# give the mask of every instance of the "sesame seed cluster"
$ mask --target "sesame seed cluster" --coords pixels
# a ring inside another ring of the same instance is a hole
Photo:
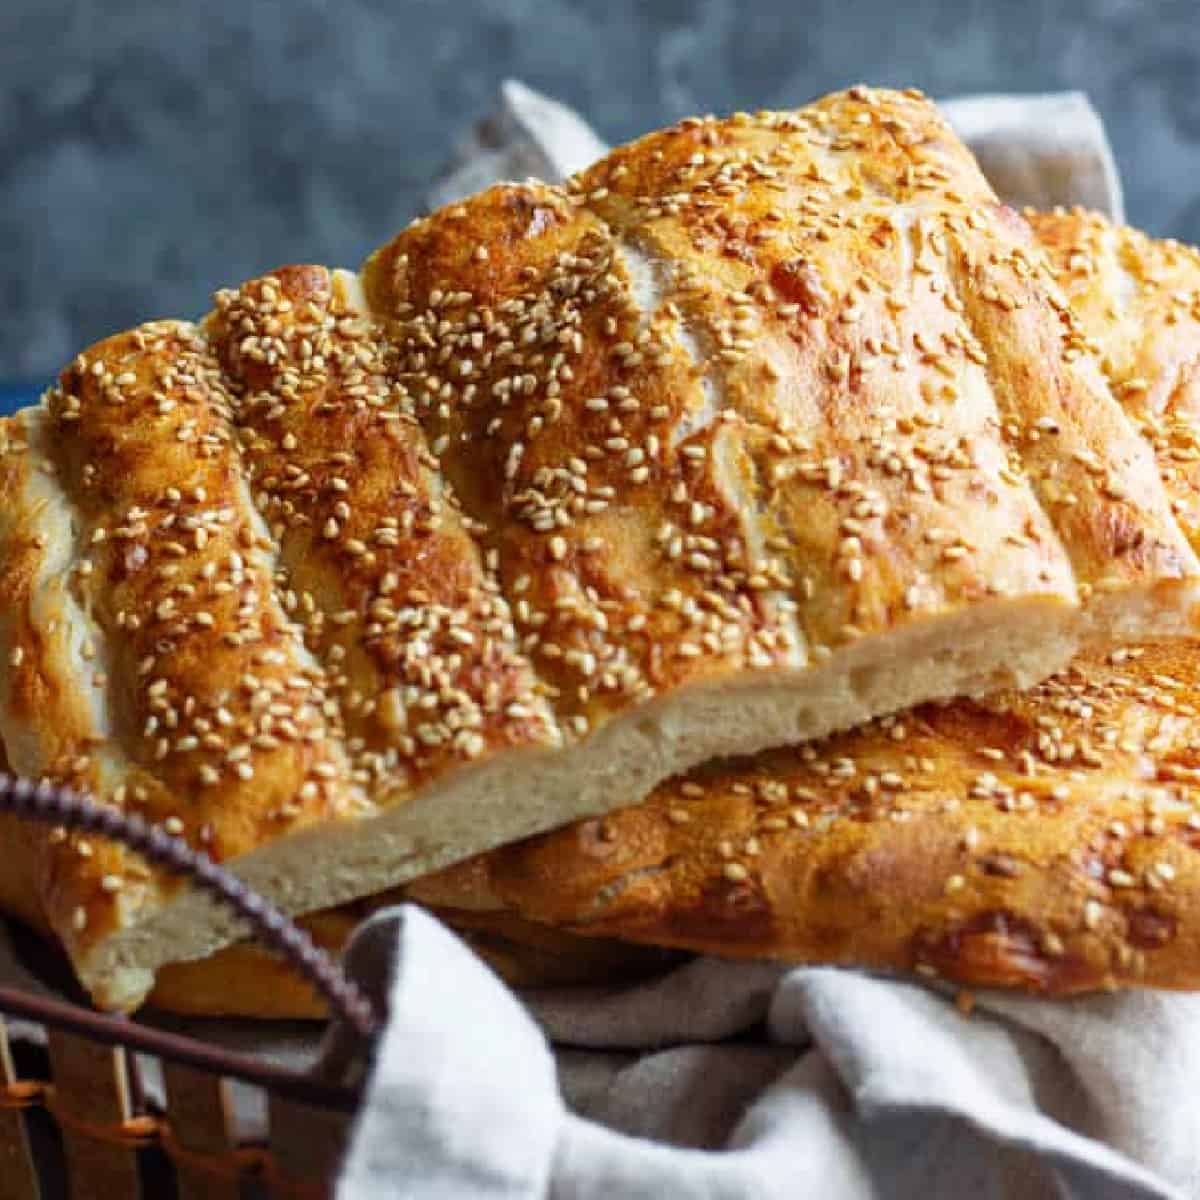
[[[377,804],[403,796],[449,765],[477,759],[487,751],[558,740],[543,688],[517,645],[511,611],[452,493],[445,488],[424,434],[405,407],[384,347],[370,321],[350,311],[338,280],[320,268],[292,268],[220,295],[208,331],[235,389],[234,413],[249,490],[279,552],[281,568],[276,577],[283,607],[303,631],[306,645],[324,668],[335,736],[344,739],[355,781]]]
[[[636,302],[627,268],[611,235],[595,218],[549,188],[501,188],[412,229],[368,262],[364,279],[373,310],[386,314],[406,406],[426,431],[445,477],[476,530],[511,605],[523,648],[548,684],[568,737],[584,735],[607,716],[687,681],[746,668],[770,666],[797,652],[784,609],[782,564],[769,551],[759,553],[734,480],[741,464],[725,464],[718,452],[725,425],[676,441],[674,431],[703,397],[695,365],[673,334],[680,317],[668,307],[645,313]],[[490,256],[480,263],[473,233],[483,231]]]
[[[104,669],[89,682],[107,696],[114,735],[134,765],[131,773],[113,772],[91,729],[46,768],[46,774],[155,821],[225,859],[292,827],[361,812],[366,798],[355,786],[340,739],[327,674],[311,656],[278,598],[275,546],[247,497],[226,381],[206,339],[192,326],[161,322],[118,336],[77,359],[47,398],[48,424],[37,469],[53,475],[69,497],[76,552],[67,584],[96,633],[83,658],[104,651]],[[111,903],[92,915],[86,870],[68,865],[72,855],[94,857],[87,839],[73,838],[57,854],[55,873],[76,894],[70,924],[76,934],[114,920],[126,876],[145,876],[134,859],[106,849],[108,868],[98,882]],[[29,672],[39,671],[37,655],[30,655]]]
[[[371,258],[364,274],[373,309],[390,317],[412,403],[465,504],[501,540],[502,585],[519,585],[536,628],[535,654],[566,662],[557,591],[538,588],[583,563],[593,592],[631,613],[663,665],[737,644],[729,601],[763,623],[748,660],[824,661],[846,643],[984,598],[1033,592],[1081,597],[1195,570],[1147,446],[1124,418],[1028,228],[996,203],[967,153],[919,98],[860,89],[793,113],[690,120],[614,153],[572,183],[567,195],[534,186],[498,188],[416,225]],[[690,632],[674,647],[669,624],[652,618],[679,595],[705,609],[722,596],[727,610],[710,614],[707,646]],[[629,276],[630,258],[648,260],[657,291],[653,311],[640,310]],[[600,660],[629,662],[628,685],[637,694],[638,645],[598,648]],[[661,551],[690,569],[680,585],[656,579]],[[623,497],[621,551],[613,548],[611,508]],[[635,533],[631,505],[656,517]],[[579,681],[555,676],[567,699]],[[677,682],[702,666],[680,662]]]
[[[1172,303],[1187,325],[1169,362],[1109,358],[1108,334],[1070,306],[1087,248],[1051,265],[1024,222],[997,203],[970,156],[920,94],[854,89],[798,111],[690,120],[619,150],[562,188],[505,184],[415,223],[371,257],[358,276],[314,266],[291,266],[222,292],[202,323],[154,322],[81,353],[39,409],[4,425],[3,495],[33,497],[39,472],[61,510],[39,500],[0,531],[11,634],[5,718],[35,732],[39,771],[148,817],[224,859],[238,858],[295,829],[378,814],[420,797],[455,772],[519,750],[563,754],[616,718],[691,686],[826,665],[844,648],[1008,596],[1061,606],[1195,576],[1188,412],[1158,386],[1189,347],[1193,302]],[[60,937],[91,944],[170,891],[128,856],[59,837],[46,862]],[[718,870],[729,896],[757,895],[755,854],[732,843]],[[1194,262],[1182,253],[1145,273],[1146,291],[1181,290]],[[809,829],[793,804],[746,838]],[[703,824],[678,793],[671,830]],[[91,707],[61,693],[64,673],[100,700]],[[61,580],[40,578],[53,550],[68,566]],[[889,797],[903,772],[887,768],[872,787]],[[1126,319],[1131,346],[1158,310]],[[819,775],[815,748],[799,758],[816,789]],[[69,607],[48,616],[48,588]]]
[[[1176,518],[1194,546],[1200,538],[1200,385],[1197,378],[1197,332],[1200,327],[1200,251],[1168,239],[1153,239],[1136,230],[1114,225],[1098,214],[1074,209],[1025,214],[1046,252],[1057,281],[1075,316],[1077,342],[1093,356],[1123,407],[1153,451]]]
[[[1070,573],[1082,599],[1154,576],[1194,571],[1145,445],[1111,399],[1079,324],[1027,227],[996,201],[968,152],[918,96],[857,89],[794,112],[690,121],[618,151],[582,176],[575,193],[653,256],[681,266],[675,300],[714,354],[713,367],[753,468],[753,499],[791,575],[804,639],[817,650],[893,627],[905,612],[939,612],[985,596],[1064,587]]]

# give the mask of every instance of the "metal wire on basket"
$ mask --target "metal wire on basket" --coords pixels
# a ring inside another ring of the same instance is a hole
[[[249,925],[262,943],[285,958],[327,1002],[333,1015],[368,1039],[378,1029],[378,1019],[370,1001],[354,981],[292,921],[233,874],[184,842],[135,814],[128,814],[97,804],[71,789],[45,782],[37,783],[0,772],[0,810],[52,825],[97,835],[120,843],[169,872],[185,877],[230,908]]]

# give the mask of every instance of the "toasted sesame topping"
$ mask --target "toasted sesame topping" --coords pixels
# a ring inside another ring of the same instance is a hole
[[[132,663],[130,756],[151,785],[116,799],[181,832],[233,856],[257,795],[273,795],[270,821],[320,817],[412,794],[443,770],[511,748],[587,737],[611,718],[693,679],[821,662],[904,623],[1005,594],[1102,595],[1129,583],[1125,570],[1075,580],[1060,547],[1086,562],[1092,528],[1144,538],[1128,562],[1172,550],[1144,520],[1144,490],[1050,402],[1082,395],[1095,335],[1060,300],[1039,254],[959,156],[919,98],[859,89],[801,112],[689,121],[597,166],[566,190],[508,186],[417,223],[375,259],[371,314],[356,310],[327,271],[292,267],[220,295],[206,327],[152,325],[81,358],[46,405],[84,462],[71,488],[83,522],[71,585],[83,599],[112,595],[113,620],[78,649],[84,659]],[[791,828],[815,843],[855,823],[911,827],[935,811],[962,832],[944,886],[967,909],[979,875],[1000,894],[1040,866],[1020,849],[1045,823],[1079,817],[1068,847],[1072,886],[1165,889],[1185,873],[1184,829],[1198,829],[1190,684],[1140,667],[1133,647],[1049,681],[1029,697],[917,714],[781,757],[777,777],[727,789],[752,815],[709,847],[730,883]],[[1109,386],[1149,442],[1180,521],[1192,514],[1200,437],[1157,401],[1151,361],[1131,354],[1127,373],[1104,361]],[[994,382],[1026,325],[1044,330],[1056,387],[1036,412]],[[685,803],[725,785],[681,783],[659,834],[689,845],[708,836],[698,807]],[[1082,286],[1101,269],[1101,237],[1050,255],[1062,291]],[[1179,294],[1169,310],[1190,320],[1197,301]],[[1056,933],[1038,939],[1048,957],[1065,952]],[[1088,899],[1083,921],[1097,929],[1104,909]],[[1136,303],[1155,280],[1135,266]],[[170,483],[138,464],[172,463]],[[87,775],[86,757],[61,769]]]

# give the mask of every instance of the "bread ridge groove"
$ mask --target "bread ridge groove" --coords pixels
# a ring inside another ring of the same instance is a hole
[[[895,218],[908,197],[879,199],[879,173],[868,196],[843,158],[826,154],[804,121],[804,113],[687,121],[616,152],[568,184],[583,206],[600,211],[611,226],[679,263],[680,305],[724,347],[718,360],[762,487],[759,505],[773,516],[783,557],[804,557],[816,575],[792,581],[802,629],[824,655],[868,634],[960,604],[964,597],[1034,590],[1074,595],[1074,577],[1053,531],[1031,554],[994,536],[1039,516],[1033,494],[997,479],[970,482],[971,461],[955,462],[953,437],[965,430],[999,451],[986,422],[991,400],[952,401],[945,435],[926,391],[946,385],[941,362],[903,365],[925,322],[946,325],[953,314],[915,292],[908,241],[924,211],[919,205],[905,222]],[[916,521],[929,530],[929,542],[893,534]],[[832,197],[835,184],[852,197],[849,215]],[[822,562],[827,541],[839,542],[835,563]],[[989,510],[996,490],[1009,526]],[[977,555],[970,541],[990,537]],[[887,558],[871,553],[886,543]],[[938,525],[948,540],[936,544]]]
[[[2,441],[7,462],[4,481],[6,501],[2,533],[4,561],[9,562],[28,552],[33,561],[30,571],[8,572],[5,588],[5,608],[19,610],[19,616],[5,620],[5,671],[0,673],[3,708],[19,702],[13,697],[14,685],[32,687],[21,674],[26,665],[25,629],[36,627],[59,644],[67,657],[80,661],[76,651],[86,644],[93,687],[79,690],[83,702],[80,722],[68,721],[58,727],[37,730],[34,736],[44,747],[26,752],[19,737],[14,739],[17,770],[37,769],[47,757],[53,760],[77,750],[91,728],[101,739],[114,733],[107,706],[96,703],[95,677],[103,679],[109,674],[102,665],[93,671],[91,662],[107,663],[109,656],[104,632],[78,594],[78,566],[85,554],[73,501],[48,453],[45,427],[49,419],[44,407],[38,406],[5,421]],[[40,515],[54,509],[63,517],[52,531],[44,529]],[[61,603],[70,619],[41,618],[37,608],[56,609]],[[118,730],[114,735],[124,740],[129,730]]]
[[[688,309],[686,263],[659,255],[639,243],[635,231],[612,226],[593,208],[594,215],[605,225],[619,255],[638,262],[654,281],[657,310],[665,306],[674,318],[673,342],[693,364],[699,378],[701,401],[699,412],[683,413],[671,435],[671,448],[676,449],[723,421],[738,419],[730,400],[715,332]],[[752,489],[741,485],[736,467],[730,461],[729,439],[714,439],[710,446],[714,472],[744,517],[743,531],[751,563],[771,563],[773,555],[770,549],[771,531],[760,515]],[[798,669],[810,664],[813,657],[805,634],[795,616],[796,601],[782,579],[775,579],[776,586],[763,588],[759,596],[772,621],[782,630],[788,665]]]
[[[267,576],[270,581],[272,603],[280,613],[287,613],[287,607],[281,585],[283,554],[279,539],[275,537],[257,501],[253,488],[249,486],[244,471],[238,471],[235,487],[255,531],[257,547],[269,556]],[[327,720],[323,733],[330,750],[330,758],[338,764],[339,772],[349,775],[350,756],[347,749],[343,715],[334,695],[336,717],[330,724]],[[306,671],[320,683],[322,692],[328,695],[330,674],[329,665],[314,654],[294,622],[287,620],[297,636],[296,656]],[[359,808],[365,813],[367,806],[366,791],[354,779],[350,788]],[[222,375],[231,396],[233,380],[223,369]]]
[[[687,516],[647,527],[651,496],[669,520],[682,506],[667,495],[683,460],[669,453],[670,411],[699,398],[694,372],[659,315],[641,313],[606,226],[572,206],[556,188],[514,186],[493,188],[454,210],[420,221],[369,260],[364,270],[368,301],[404,349],[398,367],[413,395],[414,411],[434,446],[451,450],[442,462],[472,515],[490,525],[502,568],[501,581],[531,650],[559,688],[559,716],[578,737],[599,726],[619,698],[646,698],[703,667],[687,637],[689,627],[711,639],[704,654],[739,654],[762,618],[749,600],[742,609],[702,590],[678,561],[686,549],[698,565],[721,553],[706,529],[717,515],[741,535],[737,505],[718,492],[696,510],[700,523],[691,534]],[[457,388],[428,370],[426,358],[469,352],[472,322],[482,325],[468,385]],[[473,258],[483,229],[490,229],[496,245],[523,236],[522,263]],[[765,666],[775,653],[766,642],[756,655]],[[442,410],[429,393],[450,393]],[[523,369],[540,356],[541,374]],[[702,463],[707,451],[698,446],[694,462]],[[527,219],[534,233],[516,232]],[[459,242],[456,223],[470,230]],[[709,487],[703,463],[696,471]]]
[[[357,780],[379,804],[401,800],[423,782],[505,745],[556,744],[559,734],[538,694],[539,682],[517,646],[480,544],[429,448],[423,431],[396,409],[387,360],[394,351],[356,297],[353,276],[297,265],[222,293],[208,325],[237,384],[236,416],[266,519],[272,522],[292,581],[288,604],[301,615],[307,640],[327,664]]]
[[[86,557],[81,536],[82,519],[47,450],[49,414],[38,406],[4,422],[2,483],[6,501],[0,525],[0,558],[6,565],[2,585],[6,618],[0,625],[0,655],[7,668],[0,675],[0,734],[12,748],[3,755],[3,763],[33,778],[69,779],[98,795],[105,795],[124,768],[132,768],[131,731],[110,720],[110,655],[106,632],[80,593],[79,565]],[[23,843],[17,853],[32,858],[21,883],[35,894],[25,897],[22,906],[39,911],[47,888],[56,888],[62,900],[54,913],[40,915],[66,947],[79,945],[82,923],[101,926],[121,920],[121,911],[145,896],[123,892],[104,913],[88,905],[105,876],[125,877],[132,862],[122,847],[79,837],[63,839],[41,827],[21,828],[12,820],[8,830]],[[54,719],[30,729],[20,717],[49,699]]]
[[[216,294],[217,307],[201,322],[205,337],[219,363],[231,396],[240,399],[248,389],[245,372],[236,370],[234,365],[255,333],[245,328],[238,330],[241,336],[236,357],[226,342],[234,337],[233,327],[222,330],[223,306],[232,298],[246,296],[257,284],[263,299],[273,298],[279,281],[277,272]],[[271,573],[273,594],[281,609],[295,611],[295,605],[289,601],[291,574],[286,564],[282,533],[268,518],[268,509],[260,492],[256,491],[253,479],[242,475],[242,490],[273,547],[274,568]],[[350,759],[348,725],[342,694],[336,689],[327,689],[329,712],[333,719],[330,735],[338,744],[347,763]],[[325,680],[337,675],[339,667],[332,659],[328,647],[322,648],[306,627],[298,626],[303,644]],[[232,424],[241,432],[254,429],[252,423],[246,420],[242,408],[238,405],[231,415]],[[253,453],[251,445],[243,437],[242,448],[249,464]],[[333,616],[333,610],[322,609],[321,616]],[[318,275],[328,275],[324,268],[316,268]],[[249,323],[249,317],[242,320],[243,327]]]
[[[82,763],[54,771],[54,778],[186,836],[218,860],[238,857],[253,845],[301,826],[355,813],[362,805],[320,709],[323,679],[275,596],[272,543],[256,532],[257,513],[244,501],[240,452],[234,443],[224,379],[199,330],[184,322],[158,322],[108,339],[81,355],[47,396],[56,463],[90,546],[85,579],[90,603],[112,646],[110,706],[135,713],[141,732],[126,771],[116,766],[99,779],[81,773]],[[51,916],[58,928],[67,920],[75,934],[81,975],[115,1003],[145,987],[145,970],[126,960],[113,934],[138,925],[141,906],[157,912],[153,896],[172,895],[178,888],[126,855],[121,871],[65,873],[89,893],[64,912],[61,888],[52,893]],[[92,757],[102,764],[109,749],[101,738]],[[280,880],[281,897],[296,884]]]
[[[1200,351],[1194,343],[1195,322],[1200,318],[1200,256],[1195,249],[1170,240],[1153,239],[1131,227],[1115,225],[1099,214],[1079,209],[1024,213],[1043,249],[1048,265],[1090,344],[1097,345],[1099,332],[1105,332],[1104,352],[1095,357],[1112,393],[1153,452],[1159,474],[1180,527],[1195,548],[1200,542]]]
[[[1055,376],[1056,390],[1037,407],[1041,415],[1031,420],[1025,401],[1015,399],[1021,381],[994,380],[1005,441],[1020,463],[1073,565],[1083,598],[1119,588],[1153,570],[1162,577],[1179,577],[1195,571],[1195,557],[1179,529],[1148,446],[1110,393],[1092,356],[1082,354],[1065,301],[1051,293],[1050,300],[1067,327],[1062,332],[1042,321],[1034,335],[1046,341],[1029,349],[1045,362],[1057,356],[1063,373]],[[1011,317],[1014,342],[1026,332],[1016,328],[1020,311],[995,302],[996,287],[977,278],[971,286],[965,279],[983,269],[965,248],[957,263],[952,255],[950,275],[972,332],[986,348],[1001,343]],[[1156,532],[1157,543],[1132,545],[1120,531],[1134,528]],[[980,306],[991,303],[1000,309],[981,320]],[[1091,392],[1085,405],[1070,403],[1074,397]],[[1029,268],[1041,275],[1040,251]]]

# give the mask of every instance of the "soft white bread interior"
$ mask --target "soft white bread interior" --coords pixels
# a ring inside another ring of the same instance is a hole
[[[377,892],[494,846],[636,801],[663,780],[708,759],[804,741],[925,700],[1030,684],[1062,666],[1081,644],[1193,627],[1199,565],[1160,478],[1152,448],[1127,417],[1024,220],[998,204],[968,153],[929,103],[914,94],[854,89],[793,113],[688,121],[617,151],[566,188],[505,185],[416,223],[369,260],[360,276],[294,266],[223,293],[202,325],[160,322],[109,339],[78,356],[42,406],[5,424],[0,435],[0,651],[9,665],[0,688],[0,731],[16,770],[73,784],[200,844],[289,912],[307,912]],[[136,1007],[165,963],[204,956],[241,935],[236,923],[115,848],[57,836],[37,846],[37,882],[48,921],[101,1004]]]

